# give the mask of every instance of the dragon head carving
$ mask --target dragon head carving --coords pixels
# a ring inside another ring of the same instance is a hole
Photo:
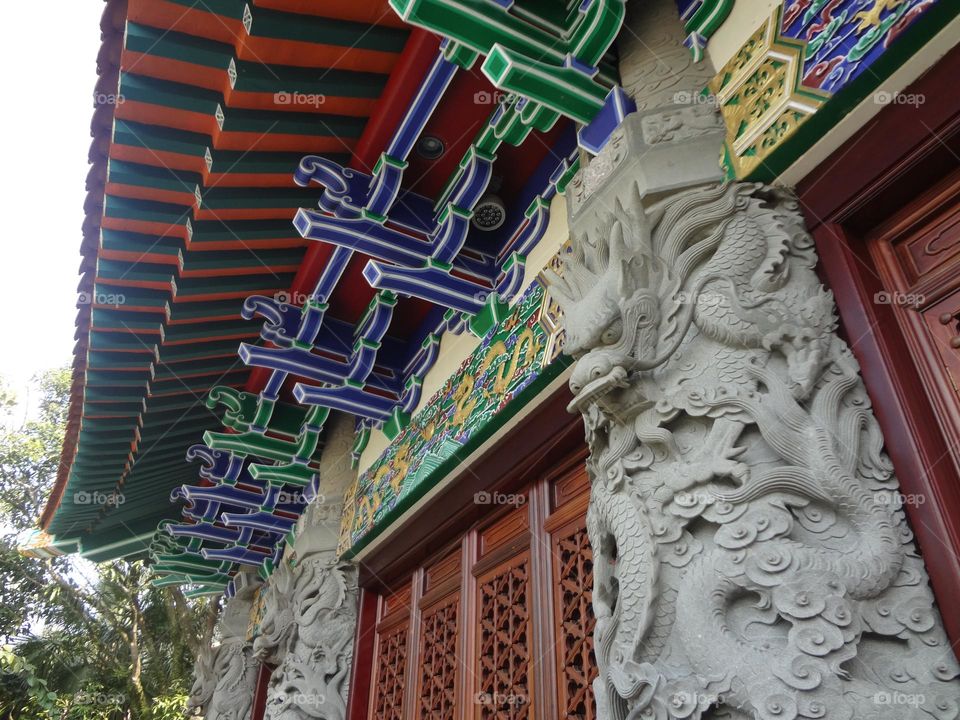
[[[563,310],[566,323],[566,351],[579,359],[569,385],[575,396],[571,409],[580,409],[615,388],[624,386],[628,373],[639,365],[647,363],[656,350],[662,313],[658,288],[649,282],[660,275],[656,259],[648,254],[641,254],[627,244],[623,220],[614,220],[611,226],[608,243],[592,245],[585,238],[575,244],[573,253],[565,257],[564,276],[552,275],[551,292]]]
[[[664,239],[659,232],[664,209],[643,210],[638,201],[634,212],[627,212],[620,204],[599,226],[601,231],[575,236],[571,253],[565,255],[562,274],[549,273],[550,291],[564,313],[565,351],[578,360],[569,384],[574,397],[569,409],[583,411],[615,390],[627,387],[630,374],[653,369],[665,363],[681,343],[691,320],[693,305],[681,290],[686,276],[676,271],[683,269],[663,246]],[[696,283],[702,287],[706,278]]]
[[[710,340],[728,347],[779,350],[786,358],[799,395],[807,391],[819,370],[823,346],[815,340],[832,327],[832,297],[826,292],[812,293],[791,286],[788,259],[792,256],[813,267],[811,249],[791,218],[779,207],[785,204],[777,193],[749,183],[705,187],[679,194],[645,209],[638,197],[625,209],[620,203],[588,231],[574,236],[571,251],[565,256],[561,274],[548,272],[551,293],[564,314],[565,352],[578,360],[569,383],[574,396],[569,410],[585,412],[593,405],[610,405],[608,395],[636,383],[638,374],[666,366],[678,354],[694,324]],[[645,402],[634,394],[629,400],[634,410]],[[614,403],[622,410],[623,398]]]
[[[261,660],[276,660],[285,654],[294,640],[295,629],[292,603],[292,599],[295,577],[288,564],[282,562],[272,576],[270,583],[267,587],[264,602],[264,611],[253,647],[254,656]]]

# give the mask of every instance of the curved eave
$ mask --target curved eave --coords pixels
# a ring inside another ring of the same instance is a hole
[[[346,162],[374,110],[410,32],[384,3],[301,3],[282,0],[247,5],[243,0],[220,0],[202,5],[162,0],[107,0],[101,22],[102,45],[98,61],[80,272],[78,313],[70,407],[58,478],[40,519],[41,528],[62,538],[81,537],[84,551],[154,530],[158,519],[178,512],[168,501],[170,488],[194,479],[197,471],[183,460],[183,450],[219,421],[201,401],[214,383],[243,388],[250,372],[235,357],[239,342],[257,340],[259,326],[241,319],[240,308],[245,297],[288,290],[302,264],[306,244],[289,223],[295,209],[316,199],[292,183],[292,169],[303,153],[325,153]],[[69,498],[89,492],[124,492],[123,509],[78,505]],[[284,102],[283,92],[317,95],[310,103]]]

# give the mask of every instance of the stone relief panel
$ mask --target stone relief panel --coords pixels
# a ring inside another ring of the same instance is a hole
[[[219,642],[214,644],[197,659],[194,671],[195,680],[187,703],[187,715],[200,714],[211,720],[249,720],[259,666],[246,637],[247,626],[255,587],[248,585],[246,589],[226,603],[221,616],[219,628]]]
[[[567,352],[575,358],[570,410],[582,413],[591,454],[588,465],[592,486],[587,528],[593,548],[597,717],[602,719],[675,718],[791,719],[796,718],[958,718],[958,669],[899,499],[899,489],[852,352],[838,335],[833,300],[815,275],[816,254],[794,200],[783,191],[755,184],[701,183],[654,193],[646,175],[626,161],[571,219],[572,247],[561,273],[552,275],[551,293],[562,308]]]
[[[285,562],[271,577],[258,636],[254,644],[255,653],[261,660],[277,666],[270,677],[264,718],[291,720],[342,720],[345,716],[354,637],[356,627],[358,594],[356,566],[338,561],[332,551],[309,554],[298,559],[294,566]]]

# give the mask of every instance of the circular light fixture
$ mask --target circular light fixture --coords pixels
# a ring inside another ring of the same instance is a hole
[[[443,155],[445,148],[443,141],[438,137],[430,135],[425,135],[417,142],[416,151],[420,156],[431,160],[436,159]]]
[[[474,209],[474,213],[472,217],[472,224],[478,229],[484,231],[492,231],[502,226],[506,218],[506,209],[504,203],[497,195],[491,194],[487,194],[478,202]]]

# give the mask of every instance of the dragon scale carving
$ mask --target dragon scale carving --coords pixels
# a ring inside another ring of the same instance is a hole
[[[272,576],[265,603],[265,612],[254,647],[258,657],[278,665],[270,678],[264,717],[273,720],[341,720],[345,717],[357,608],[356,568],[348,563],[337,562],[332,552],[308,555],[293,566],[283,563]]]
[[[573,226],[573,246],[560,275],[551,275],[551,292],[564,311],[566,351],[577,359],[569,384],[574,396],[570,409],[582,413],[591,454],[588,465],[593,487],[587,527],[594,552],[598,717],[609,720],[729,718],[733,719],[958,718],[958,670],[901,506],[898,486],[853,355],[837,334],[832,294],[823,289],[814,272],[816,255],[794,200],[781,190],[738,182],[676,191],[653,203],[617,189],[620,201]]]

